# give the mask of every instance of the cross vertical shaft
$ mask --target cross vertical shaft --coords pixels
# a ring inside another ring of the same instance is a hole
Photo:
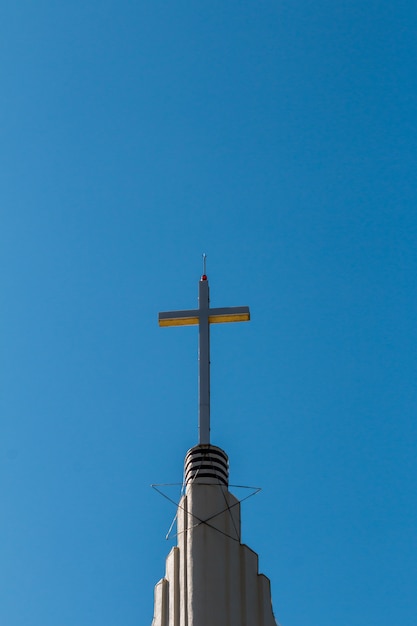
[[[199,366],[199,444],[210,444],[210,339],[209,316],[209,288],[208,281],[201,279],[199,283],[199,350],[198,354]]]

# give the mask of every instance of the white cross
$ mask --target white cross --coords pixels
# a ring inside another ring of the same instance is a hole
[[[210,444],[210,323],[250,321],[249,307],[209,308],[209,286],[204,263],[204,273],[199,282],[198,309],[190,310],[165,312],[159,313],[159,326],[178,326],[199,325],[199,351],[198,355],[199,367],[199,444]]]

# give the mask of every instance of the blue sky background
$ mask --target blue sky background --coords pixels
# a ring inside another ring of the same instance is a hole
[[[197,329],[158,329],[157,311],[196,306],[202,251],[207,252],[212,306],[251,305],[252,322],[212,328],[212,440],[230,454],[231,483],[263,487],[261,494],[243,504],[243,541],[260,554],[260,569],[271,579],[275,614],[282,626],[393,626],[414,626],[417,612],[416,342],[417,286],[416,140],[417,136],[417,5],[409,0],[208,2],[4,0],[0,20],[0,353],[0,497],[0,623],[5,626],[151,626],[154,584],[164,575],[165,558],[173,543],[164,538],[176,509],[152,490],[149,483],[181,482],[184,454],[197,440]]]

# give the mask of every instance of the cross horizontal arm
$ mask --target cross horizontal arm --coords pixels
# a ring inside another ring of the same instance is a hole
[[[208,310],[208,317],[209,323],[221,323],[245,321],[250,321],[250,316],[249,307],[245,306],[243,307],[234,307],[212,308]],[[193,309],[195,310],[173,311],[159,313],[159,317],[158,321],[160,327],[198,325],[199,323],[199,309]]]
[[[220,324],[226,322],[248,322],[250,319],[249,307],[245,306],[234,306],[232,307],[226,307],[208,310],[208,318],[210,324]],[[193,326],[199,323],[199,309],[191,309],[188,311],[167,311],[159,314],[158,322],[160,326]]]
[[[176,311],[164,312],[159,313],[158,323],[160,327],[173,326],[177,326],[198,325],[199,321],[199,311],[196,309],[192,310]]]
[[[250,316],[249,307],[246,306],[242,307],[235,307],[215,308],[209,309],[209,323],[225,323],[229,322],[250,321]]]

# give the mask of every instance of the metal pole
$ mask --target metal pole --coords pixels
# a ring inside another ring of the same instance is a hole
[[[209,309],[209,287],[207,278],[204,274],[199,283],[199,351],[198,355],[199,365],[199,444],[210,444],[210,364]]]

